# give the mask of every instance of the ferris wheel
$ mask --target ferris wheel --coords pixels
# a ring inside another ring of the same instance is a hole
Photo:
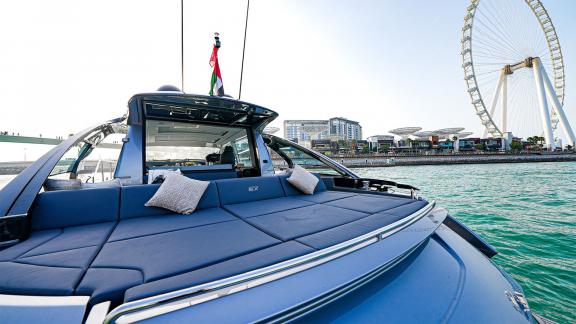
[[[576,139],[563,110],[565,87],[564,60],[556,30],[547,11],[539,0],[472,0],[465,15],[461,41],[464,76],[473,107],[485,128],[485,135],[489,134],[494,137],[504,137],[504,133],[511,132],[514,136],[526,137],[536,135],[544,135],[547,146],[553,150],[555,146],[554,133],[560,124],[568,141],[573,145]]]

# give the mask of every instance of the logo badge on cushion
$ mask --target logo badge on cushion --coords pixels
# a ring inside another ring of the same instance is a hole
[[[250,186],[249,188],[248,186],[248,191],[250,192],[254,192],[259,190],[259,186]]]

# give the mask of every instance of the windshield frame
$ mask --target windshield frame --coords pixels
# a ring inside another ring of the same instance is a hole
[[[267,134],[262,134],[268,148],[272,150],[284,159],[290,168],[293,168],[294,164],[291,158],[290,158],[280,150],[275,149],[270,145],[278,144],[284,147],[290,147],[296,150],[304,153],[326,165],[329,169],[333,170],[341,176],[357,179],[360,178],[356,174],[349,169],[335,161],[319,153],[293,142],[273,135]],[[320,173],[327,176],[337,176],[333,174],[328,174]]]

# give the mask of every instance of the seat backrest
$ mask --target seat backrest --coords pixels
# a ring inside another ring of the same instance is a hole
[[[224,205],[240,203],[267,199],[284,197],[285,195],[279,180],[277,176],[267,176],[263,177],[254,177],[234,179],[217,180],[216,182],[219,191],[221,204]]]
[[[33,231],[99,223],[117,221],[119,212],[120,187],[108,187],[106,188],[99,188],[76,190],[68,190],[45,192],[39,194],[36,199],[31,209],[31,226]]]
[[[231,164],[234,168],[236,164],[236,160],[233,147],[231,146],[226,146],[220,156],[220,164]]]
[[[161,208],[143,206],[156,192],[160,186],[160,184],[147,184],[145,185],[140,185],[126,186],[122,187],[122,191],[120,205],[120,219],[125,219],[148,216],[166,214],[173,214],[174,212]],[[196,209],[203,209],[216,207],[220,206],[219,202],[218,191],[214,182],[211,182],[204,193]]]
[[[302,195],[300,194],[304,194],[296,188],[287,181],[288,175],[280,175],[278,177],[287,196]],[[325,185],[322,179],[319,174],[314,174],[319,180],[319,181],[315,188],[314,193],[322,192],[327,190]]]
[[[184,171],[183,174],[185,176],[194,179],[204,181],[223,179],[229,179],[238,177],[238,171],[234,170],[207,170],[205,171],[200,171],[188,172]]]

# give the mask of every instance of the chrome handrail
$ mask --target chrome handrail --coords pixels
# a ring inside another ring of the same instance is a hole
[[[373,231],[355,238],[309,254],[266,267],[223,279],[158,295],[126,303],[117,307],[108,314],[103,323],[129,323],[153,317],[188,307],[264,284],[313,267],[350,253],[383,239],[401,230],[422,218],[436,206],[433,200],[417,211],[402,219]],[[120,317],[127,317],[123,321]]]

